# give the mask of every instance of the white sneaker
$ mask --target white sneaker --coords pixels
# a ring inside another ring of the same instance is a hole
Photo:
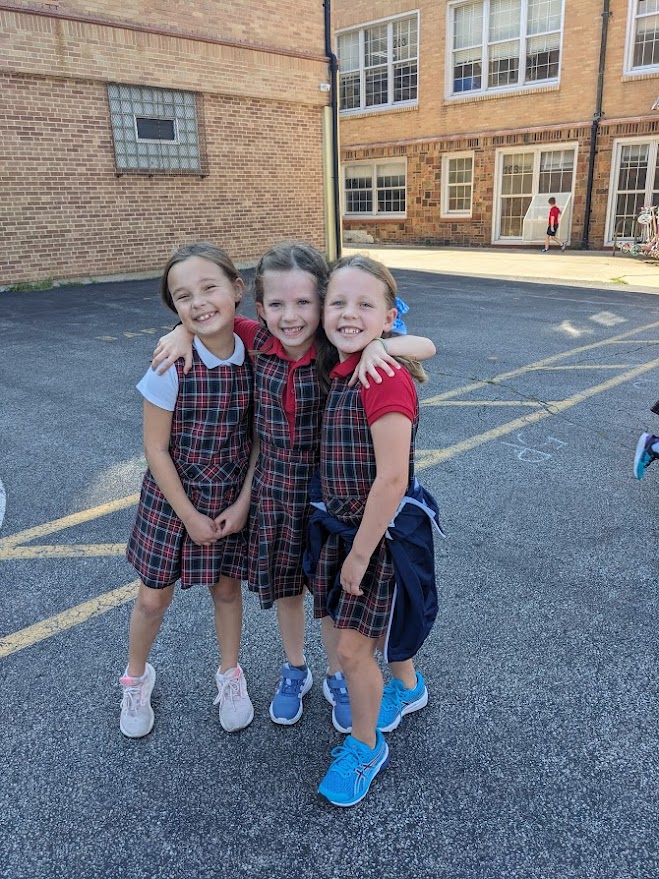
[[[131,677],[126,674],[119,679],[123,689],[123,695],[121,705],[120,728],[123,735],[132,738],[139,738],[145,736],[152,730],[154,722],[154,713],[151,706],[150,699],[156,677],[155,669],[147,662],[144,675],[140,678]]]
[[[239,665],[228,670],[222,675],[218,669],[216,676],[216,681],[218,689],[218,694],[214,701],[214,705],[219,705],[219,717],[221,725],[225,731],[232,732],[245,728],[252,722],[254,715],[254,709],[248,694],[246,680],[242,669]]]

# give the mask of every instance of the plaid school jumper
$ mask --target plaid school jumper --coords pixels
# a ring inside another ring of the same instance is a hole
[[[254,418],[256,432],[260,441],[260,452],[254,476],[248,542],[248,585],[250,590],[258,593],[261,607],[267,610],[277,599],[300,595],[307,584],[302,562],[306,541],[308,518],[310,513],[308,491],[311,478],[318,466],[320,427],[325,400],[318,378],[314,358],[302,365],[283,359],[274,353],[268,353],[272,336],[264,329],[257,332],[252,356],[255,378]],[[282,402],[290,370],[292,370],[295,410],[293,436]]]
[[[361,386],[348,387],[349,376],[335,376],[332,381],[322,423],[320,476],[322,497],[329,515],[357,528],[362,520],[368,495],[376,476],[375,453],[371,434],[363,404]],[[336,628],[356,630],[367,637],[376,639],[386,631],[391,612],[394,583],[394,567],[383,537],[372,556],[361,586],[364,594],[357,597],[342,591],[333,621]],[[329,535],[321,550],[313,579],[314,615],[318,618],[326,617],[328,598],[346,556],[339,535]],[[417,399],[412,427],[412,439],[410,447],[408,488],[414,481],[414,439],[418,425],[419,409]]]
[[[247,473],[251,443],[251,413],[253,389],[252,367],[247,357],[243,365],[221,365],[210,370],[203,363],[193,348],[193,366],[186,377],[183,373],[183,359],[176,362],[179,384],[178,395],[171,426],[170,453],[186,493],[197,510],[213,518],[236,500]],[[242,580],[245,575],[246,540],[244,531],[221,539],[209,546],[196,546],[158,487],[151,473],[146,470],[135,522],[127,548],[127,559],[136,569],[145,585],[162,589],[180,578],[182,588],[216,583],[221,575]]]

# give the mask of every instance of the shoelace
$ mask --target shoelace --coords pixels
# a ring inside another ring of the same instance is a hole
[[[398,688],[390,687],[386,687],[383,694],[382,707],[386,710],[394,710],[398,713],[402,708],[402,701],[401,694]]]
[[[225,680],[214,701],[213,704],[223,703],[226,698],[228,697],[233,707],[235,705],[235,701],[240,695],[240,678],[236,677],[232,677],[231,679]]]
[[[342,778],[346,778],[353,774],[363,762],[361,756],[355,749],[345,745],[335,747],[331,752],[331,756],[335,759],[332,765],[332,771],[336,771]]]
[[[145,683],[141,683],[125,687],[122,698],[121,707],[130,712],[134,712],[145,704],[146,700],[144,696],[146,688]]]

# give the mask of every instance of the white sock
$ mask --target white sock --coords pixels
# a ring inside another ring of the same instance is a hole
[[[656,454],[659,455],[659,441],[654,443],[651,447],[651,451]]]

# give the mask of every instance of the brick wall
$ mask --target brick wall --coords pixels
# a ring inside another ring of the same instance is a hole
[[[413,4],[400,0],[334,0],[334,25],[339,30],[419,9],[419,106],[340,117],[342,161],[405,156],[407,164],[407,217],[403,220],[345,219],[345,231],[363,230],[381,242],[481,245],[491,244],[496,149],[508,146],[552,144],[567,142],[578,144],[571,238],[573,245],[582,242],[591,129],[596,102],[602,20],[602,0],[565,1],[565,25],[563,34],[560,83],[527,91],[452,99],[446,98],[447,8],[447,4],[424,0]],[[606,237],[606,216],[609,193],[613,142],[616,137],[659,136],[659,113],[650,110],[659,93],[659,73],[628,76],[623,71],[629,7],[627,0],[612,0],[603,91],[603,114],[596,154],[589,237],[592,246],[601,247]],[[474,198],[471,218],[441,219],[441,154],[462,149],[474,151]]]
[[[407,157],[407,215],[405,219],[371,220],[362,218],[344,220],[344,231],[363,231],[372,236],[377,243],[405,243],[413,245],[434,245],[489,246],[492,242],[492,221],[496,151],[503,148],[514,148],[526,145],[536,147],[544,143],[570,142],[578,144],[578,161],[575,173],[577,184],[574,202],[571,236],[573,242],[580,241],[583,233],[583,216],[590,127],[569,127],[548,132],[512,132],[502,135],[429,140],[404,146],[385,146],[344,150],[344,161],[355,161]],[[448,152],[471,151],[474,155],[472,217],[447,219],[440,216],[442,156]]]
[[[322,4],[309,0],[247,4],[242,0],[202,0],[198,3],[74,0],[65,5],[0,2],[0,141],[4,153],[0,176],[0,284],[157,270],[175,244],[199,238],[220,241],[238,262],[252,262],[276,240],[300,238],[325,247],[321,115],[329,97],[318,86],[329,78],[324,49]],[[207,176],[153,174],[116,175],[106,86],[107,81],[193,91],[201,96]],[[259,43],[256,48],[235,41]],[[76,16],[103,20],[74,20]]]
[[[51,0],[46,4],[25,0],[12,0],[12,5],[20,9],[45,9],[53,13],[75,14],[179,31],[193,32],[224,39],[321,54],[324,40],[323,3],[316,0],[280,0],[276,3],[269,0],[248,4],[241,0],[120,0],[67,0],[60,2]]]
[[[207,94],[203,96],[209,177],[116,175],[105,85],[84,81],[5,75],[0,81],[7,108],[0,113],[0,139],[3,145],[0,211],[0,285],[49,278],[69,278],[159,269],[173,246],[189,240],[208,239],[222,243],[237,261],[252,262],[275,240],[299,238],[324,247],[321,159],[320,108]]]

